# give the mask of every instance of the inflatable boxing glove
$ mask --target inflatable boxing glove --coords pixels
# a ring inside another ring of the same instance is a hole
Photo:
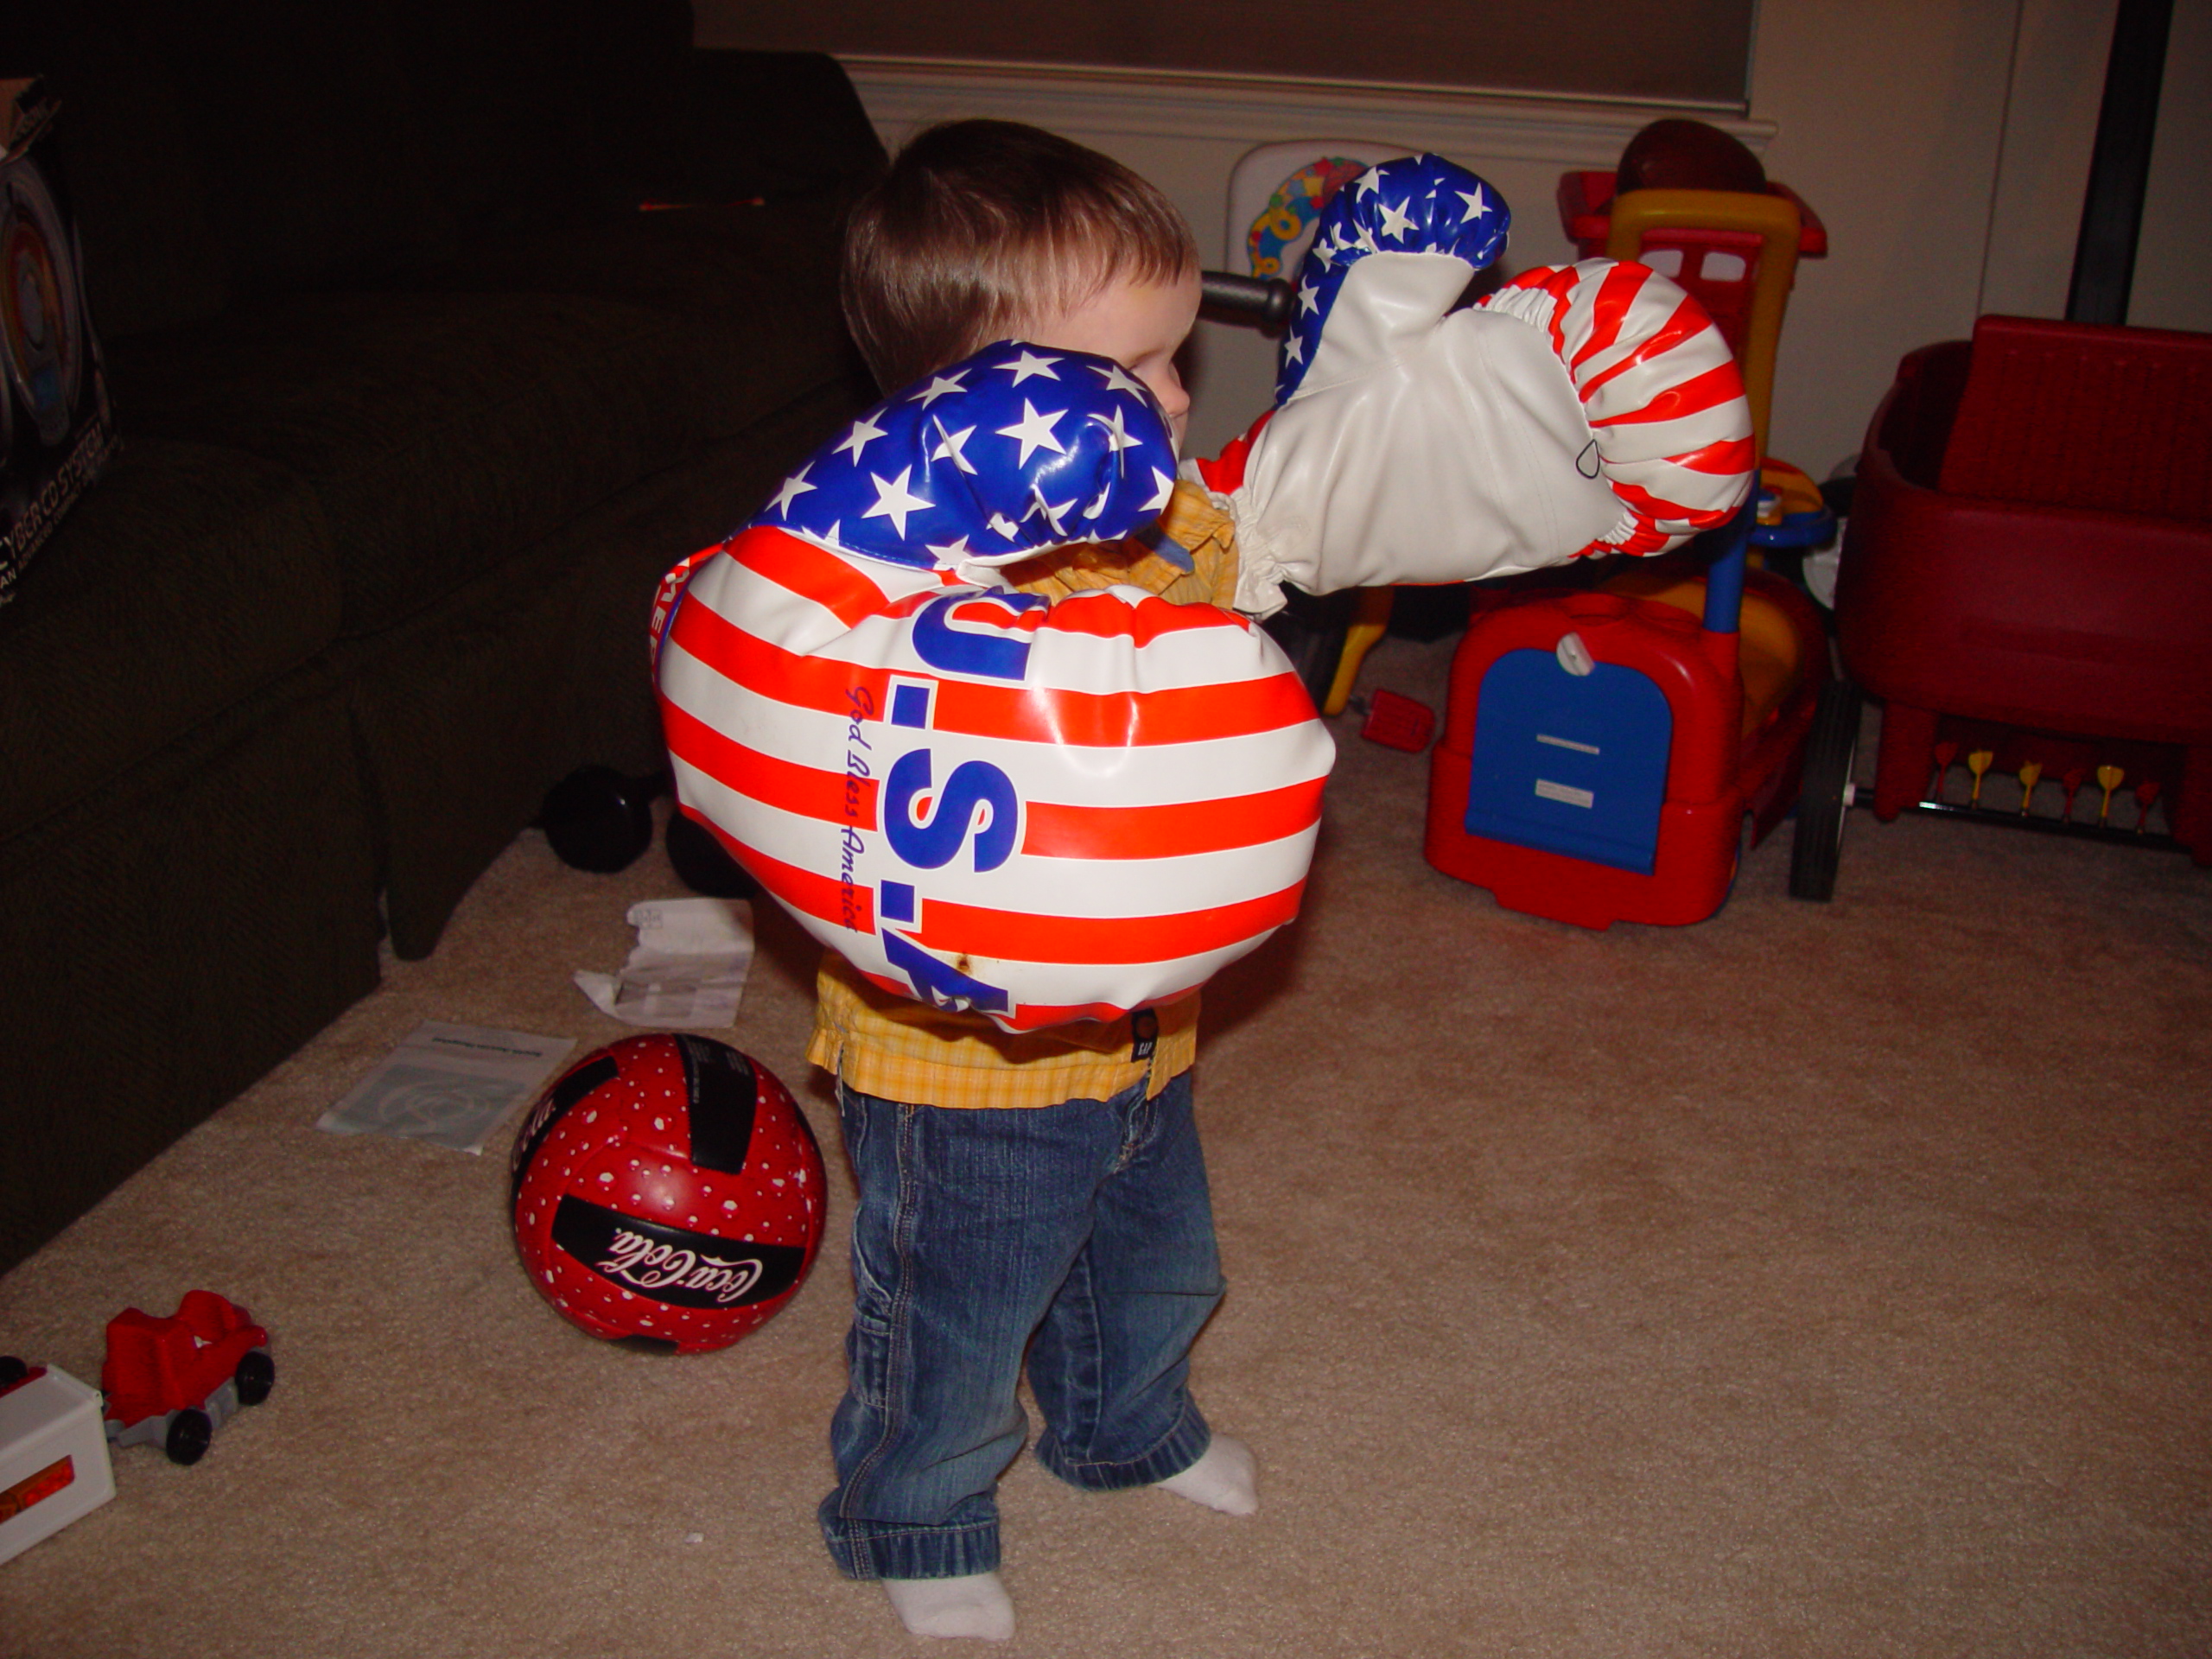
[[[1011,1031],[1109,1017],[1191,990],[1296,913],[1333,747],[1289,665],[1263,632],[1236,613],[1116,585],[1055,600],[1008,588],[998,567],[1077,541],[1116,539],[1148,524],[1169,499],[1176,460],[1166,419],[1141,383],[1107,359],[1004,341],[886,400],[793,473],[751,524],[673,573],[655,613],[657,681],[679,799],[803,925],[877,985],[944,1007],[977,1009]]]
[[[1236,518],[1242,567],[1237,606],[1257,616],[1278,608],[1284,581],[1315,593],[1367,584],[1474,580],[1560,563],[1583,553],[1657,551],[1726,518],[1748,493],[1754,461],[1748,408],[1729,349],[1694,300],[1643,265],[1595,260],[1560,270],[1534,270],[1471,308],[1455,308],[1474,276],[1503,249],[1510,213],[1491,186],[1455,164],[1427,155],[1381,163],[1341,191],[1323,214],[1298,285],[1298,311],[1282,347],[1275,410],[1200,474]]]

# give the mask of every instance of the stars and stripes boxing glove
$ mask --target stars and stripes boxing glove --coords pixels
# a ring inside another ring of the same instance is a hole
[[[1503,250],[1510,216],[1486,182],[1443,159],[1427,155],[1381,163],[1341,191],[1324,213],[1301,271],[1293,327],[1282,344],[1276,409],[1200,474],[1236,518],[1242,564],[1238,607],[1259,616],[1279,607],[1284,582],[1315,593],[1366,584],[1477,580],[1606,552],[1655,553],[1728,516],[1750,491],[1755,461],[1748,409],[1728,347],[1694,298],[1645,266],[1601,260],[1530,271],[1471,307],[1459,307],[1474,276]]]
[[[678,798],[802,925],[877,985],[947,1008],[975,1008],[1012,1031],[1109,1017],[1186,993],[1293,917],[1301,893],[1333,750],[1293,671],[1266,635],[1235,613],[1114,585],[1054,600],[1008,587],[1001,568],[1070,542],[1116,539],[1150,524],[1170,498],[1176,460],[1166,418],[1140,382],[1107,359],[1005,341],[892,397],[796,469],[750,524],[673,572],[655,608],[656,674]]]

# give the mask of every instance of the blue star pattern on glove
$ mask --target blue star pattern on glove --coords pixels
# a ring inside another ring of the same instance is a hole
[[[1377,252],[1432,252],[1456,257],[1469,264],[1471,276],[1492,263],[1505,248],[1510,226],[1510,210],[1496,188],[1466,169],[1430,153],[1382,162],[1340,189],[1319,217],[1313,242],[1301,262],[1296,313],[1281,347],[1276,395],[1278,406],[1294,394],[1312,361],[1338,291],[1353,264]]]
[[[993,345],[880,403],[789,476],[749,525],[770,526],[841,549],[912,568],[1007,563],[1071,543],[1119,539],[1152,523],[1169,502],[1179,463],[1168,423],[1149,391],[1122,365],[1104,358],[1009,340]]]

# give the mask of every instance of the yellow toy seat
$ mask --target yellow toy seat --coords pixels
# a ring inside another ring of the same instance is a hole
[[[1757,730],[1813,677],[1817,665],[1808,661],[1798,630],[1776,601],[1748,585],[1742,599],[1738,626],[1740,671],[1744,692],[1742,733],[1747,736]],[[1656,601],[1702,618],[1707,588],[1702,577],[1685,577],[1663,564],[1631,568],[1605,582],[1603,590],[1624,597]]]

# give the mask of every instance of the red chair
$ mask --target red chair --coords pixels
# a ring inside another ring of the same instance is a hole
[[[1885,821],[1923,801],[1942,757],[1977,748],[1976,761],[2001,772],[2037,764],[2050,779],[2114,761],[2153,792],[2133,814],[2138,828],[2162,797],[2172,839],[2212,865],[2212,335],[1991,316],[1979,321],[1973,340],[1939,344],[1909,354],[1872,423],[1862,457],[1839,575],[1835,613],[1845,669],[1885,702],[1873,810]]]

